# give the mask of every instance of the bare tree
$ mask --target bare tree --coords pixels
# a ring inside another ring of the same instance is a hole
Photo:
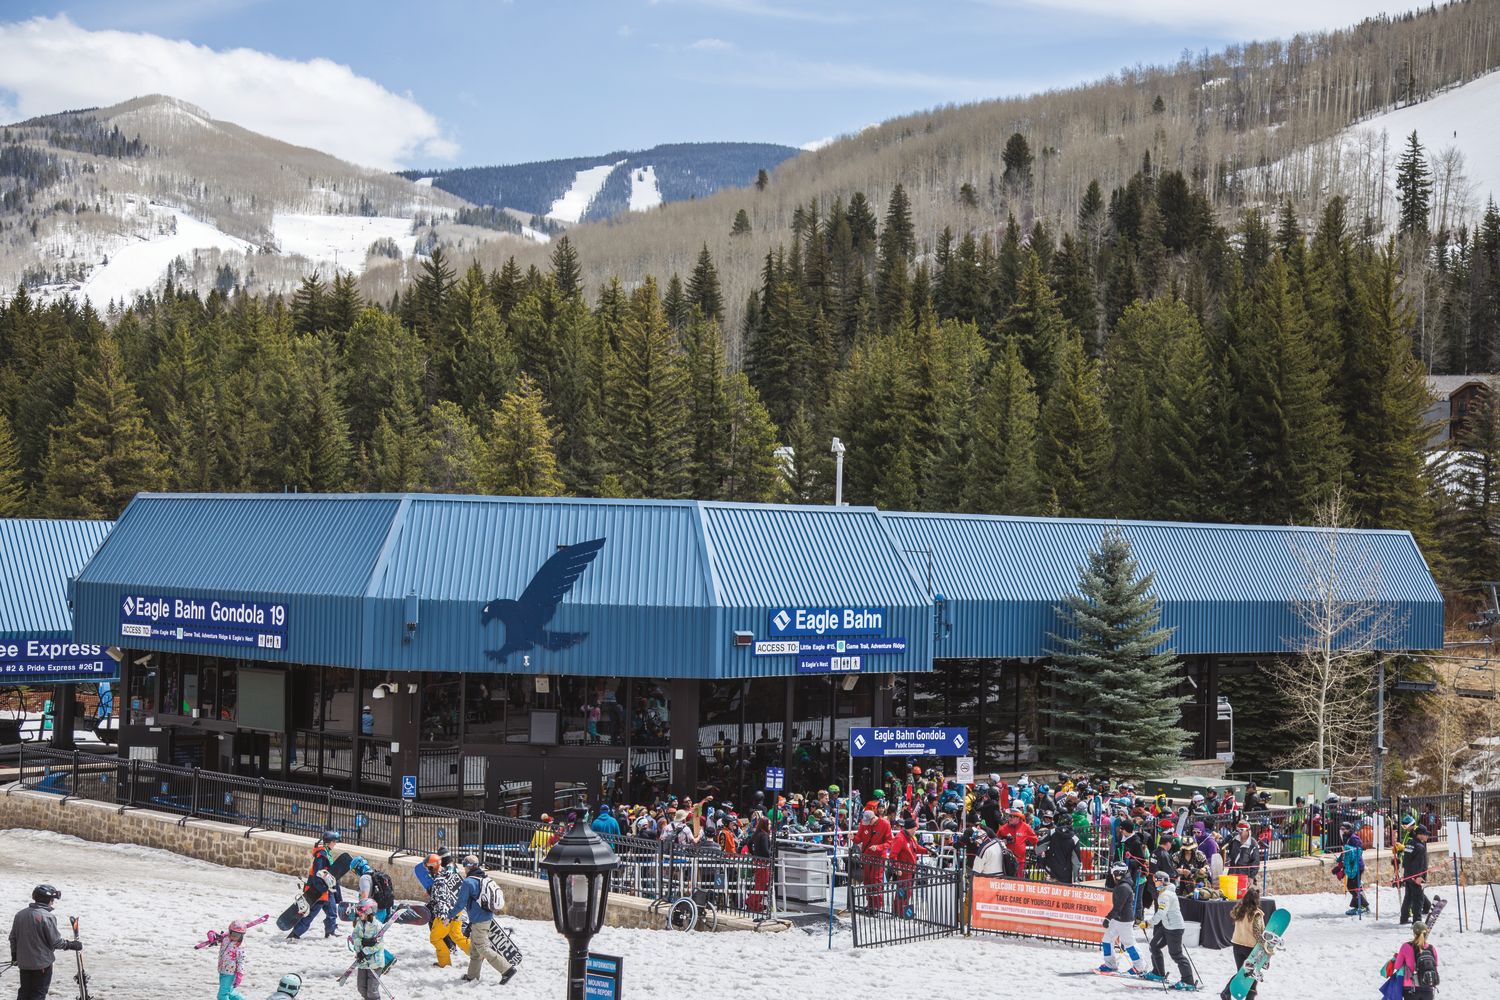
[[[1313,527],[1294,531],[1290,545],[1292,557],[1301,568],[1300,595],[1291,601],[1299,632],[1284,641],[1297,654],[1277,661],[1271,669],[1272,681],[1290,706],[1289,729],[1299,737],[1283,756],[1288,764],[1328,770],[1334,784],[1347,783],[1372,750],[1374,731],[1371,702],[1375,687],[1375,657],[1401,622],[1379,599],[1381,567],[1360,535],[1345,529],[1349,516],[1336,487],[1316,510]]]
[[[1439,794],[1448,794],[1451,778],[1461,762],[1471,752],[1471,741],[1477,735],[1473,717],[1472,702],[1458,693],[1457,670],[1440,666],[1437,672],[1437,689],[1430,700],[1429,716],[1432,720],[1432,729],[1426,736],[1426,741],[1437,761],[1440,783]]]

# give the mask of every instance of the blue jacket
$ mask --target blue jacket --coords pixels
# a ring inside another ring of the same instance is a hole
[[[459,889],[454,905],[446,917],[450,920],[457,918],[461,912],[466,913],[469,926],[494,919],[493,913],[479,905],[478,899],[485,873],[480,869],[464,879]]]
[[[1343,850],[1342,860],[1346,877],[1357,877],[1363,873],[1364,869],[1362,842],[1357,834],[1351,834],[1346,841]]]
[[[601,836],[619,836],[621,832],[620,827],[616,819],[607,812],[602,812],[591,822],[591,828]]]

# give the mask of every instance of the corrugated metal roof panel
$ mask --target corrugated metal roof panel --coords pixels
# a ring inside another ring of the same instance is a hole
[[[67,582],[86,564],[109,533],[114,522],[101,521],[34,519],[0,519],[0,637],[20,637],[24,635],[72,634],[72,616],[67,603]]]
[[[372,597],[369,664],[399,669],[505,670],[526,673],[553,672],[593,676],[710,676],[706,639],[712,604],[703,560],[698,513],[692,503],[557,499],[416,496],[398,525],[389,556],[369,589]],[[487,601],[520,598],[559,548],[602,539],[602,545],[543,624],[548,632],[588,636],[560,649],[547,649],[543,643],[508,653],[503,663],[485,653],[510,643],[505,624],[481,621],[481,612]],[[409,642],[403,642],[405,597],[419,594],[419,625]]]
[[[713,574],[717,582],[723,634],[713,640],[721,664],[719,676],[750,677],[796,674],[796,657],[755,657],[748,648],[732,646],[731,633],[745,630],[760,638],[767,638],[769,612],[783,606],[881,607],[888,615],[886,635],[907,638],[907,653],[867,658],[865,669],[870,672],[930,671],[934,619],[926,588],[913,574],[876,509],[703,503],[703,516]]]
[[[282,649],[241,649],[238,654],[271,660],[350,666],[359,664],[364,592],[402,500],[400,496],[242,495],[140,494],[129,504],[112,535],[79,576],[75,589],[75,634],[84,641],[120,644],[120,605],[127,595],[284,602],[287,606],[286,643]],[[132,637],[131,647],[223,655],[226,647]]]
[[[1347,530],[1335,533],[1309,528],[902,513],[883,515],[906,550],[932,550],[935,590],[948,598],[953,634],[937,648],[938,657],[1043,656],[1047,632],[1056,629],[1055,605],[1076,588],[1079,570],[1106,530],[1117,526],[1129,540],[1140,569],[1155,573],[1153,591],[1163,602],[1163,623],[1178,628],[1172,644],[1182,653],[1260,653],[1290,649],[1306,633],[1293,604],[1309,600],[1318,580],[1332,580],[1346,601],[1373,596],[1395,622],[1384,648],[1435,649],[1442,642],[1442,598],[1410,533],[1395,531]]]

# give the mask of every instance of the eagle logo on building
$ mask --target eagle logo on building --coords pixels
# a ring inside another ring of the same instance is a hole
[[[588,632],[565,632],[551,631],[545,628],[555,615],[558,606],[603,547],[606,539],[600,538],[559,548],[537,571],[518,599],[498,598],[486,603],[482,608],[481,621],[484,627],[497,618],[504,624],[505,640],[501,648],[486,650],[485,656],[502,664],[506,663],[511,654],[540,647],[550,651],[564,650],[588,638]]]

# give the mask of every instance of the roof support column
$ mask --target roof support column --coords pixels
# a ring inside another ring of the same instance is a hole
[[[75,750],[74,732],[77,684],[59,684],[52,687],[53,715],[53,731],[51,744],[54,749],[63,750]]]
[[[669,711],[670,742],[672,750],[672,793],[679,796],[695,796],[698,780],[698,734],[700,714],[699,693],[700,681],[676,678],[669,683],[670,706]]]
[[[389,794],[394,797],[401,796],[401,779],[405,776],[418,776],[418,795],[422,795],[420,762],[421,676],[420,672],[400,672],[389,675],[397,690],[390,695],[392,702],[391,740],[393,745],[391,756],[391,786]]]

